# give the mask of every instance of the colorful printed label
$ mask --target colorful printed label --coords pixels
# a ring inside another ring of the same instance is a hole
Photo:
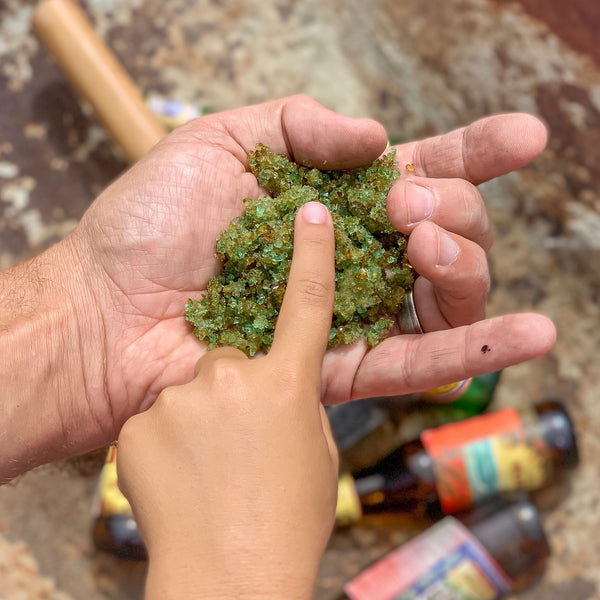
[[[183,102],[179,100],[165,97],[154,94],[150,94],[146,99],[146,103],[149,109],[159,121],[169,129],[173,129],[203,114],[197,105]]]
[[[533,412],[521,414],[514,409],[506,409],[423,432],[421,439],[426,450],[433,460],[436,485],[442,508],[446,513],[456,512],[500,493],[515,491],[531,491],[544,485],[552,476],[552,466],[546,443],[537,423],[537,416]]]
[[[472,382],[472,377],[461,381],[448,384],[439,387],[432,390],[427,391],[423,393],[422,397],[424,400],[444,403],[445,402],[452,402],[464,394],[467,390]]]
[[[343,590],[351,600],[493,600],[510,591],[510,581],[474,536],[458,521],[451,517],[447,518],[391,553],[347,583]]]
[[[123,515],[133,515],[132,510],[128,501],[119,489],[117,479],[117,468],[116,464],[117,450],[116,446],[111,446],[109,450],[99,478],[93,510],[94,514],[106,516]]]

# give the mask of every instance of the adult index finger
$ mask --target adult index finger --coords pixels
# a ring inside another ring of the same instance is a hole
[[[334,236],[332,218],[325,206],[317,202],[308,202],[300,208],[296,217],[294,236],[294,248],[290,274],[283,302],[276,326],[273,344],[269,355],[281,360],[293,363],[298,373],[306,377],[315,377],[318,384],[323,357],[326,349],[332,321],[335,281]]]

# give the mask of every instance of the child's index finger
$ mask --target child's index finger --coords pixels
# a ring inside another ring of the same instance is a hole
[[[326,207],[318,202],[308,202],[299,209],[295,223],[293,256],[290,274],[284,298],[276,326],[273,344],[270,353],[296,363],[302,374],[311,377],[319,377],[323,358],[327,347],[332,320],[335,284],[335,245],[332,219]]]

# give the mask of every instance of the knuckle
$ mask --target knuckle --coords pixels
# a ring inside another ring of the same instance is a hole
[[[467,231],[471,232],[474,238],[480,240],[480,243],[484,250],[489,250],[493,241],[494,233],[487,211],[485,203],[477,187],[468,181],[460,180],[462,188],[461,193],[463,208],[464,220],[464,224]]]
[[[271,373],[272,379],[276,393],[272,398],[272,404],[288,409],[290,405],[299,403],[303,404],[306,399],[315,393],[319,393],[319,386],[315,389],[314,384],[311,379],[307,377],[303,368],[299,366],[298,362],[293,356],[267,356],[265,360],[266,371]]]
[[[131,448],[136,448],[141,438],[144,434],[146,421],[146,414],[140,414],[129,418],[124,424],[119,432],[118,441],[118,446],[120,450],[119,454],[127,454]]]
[[[129,447],[130,443],[135,440],[136,433],[137,429],[132,423],[134,416],[124,423],[119,433],[118,440],[118,445],[121,447],[125,446]]]
[[[330,245],[330,237],[325,235],[322,231],[318,233],[306,238],[305,243],[310,245],[317,254],[321,257],[323,253],[327,252],[327,253],[332,255],[332,261],[333,259],[333,246]]]
[[[490,286],[490,275],[489,266],[485,251],[479,245],[476,249],[476,259],[472,278],[475,283],[480,286],[484,286],[487,290]]]
[[[458,275],[453,282],[448,284],[448,291],[453,298],[457,301],[468,301],[470,302],[483,301],[487,298],[491,285],[489,272],[487,268],[487,263],[477,262],[469,271],[465,271],[462,275]]]
[[[422,338],[419,338],[416,343],[407,348],[402,360],[398,362],[400,380],[404,382],[406,389],[412,391],[419,390],[423,374],[423,368],[424,344]],[[435,362],[438,359],[436,354]]]
[[[460,196],[462,201],[463,213],[466,226],[468,230],[480,230],[487,219],[487,214],[483,200],[477,188],[469,182],[464,180],[460,180]]]
[[[486,232],[487,238],[485,242],[482,246],[486,252],[490,250],[495,240],[496,236],[496,229],[494,224],[488,219],[488,227]]]
[[[483,299],[487,301],[491,288],[491,279],[489,271],[488,272],[487,267],[482,273],[480,277],[482,294]]]
[[[332,293],[332,285],[328,283],[325,283],[313,276],[306,276],[298,281],[299,299],[301,303],[310,306],[322,305],[324,302],[328,301]]]
[[[178,404],[180,394],[178,386],[172,386],[164,389],[159,395],[155,402],[156,410],[164,410],[168,414],[172,411],[173,407]]]
[[[298,373],[297,369],[291,368],[280,368],[278,375],[278,380],[281,387],[282,392],[288,393],[291,392],[295,392],[300,388],[301,384],[301,380]]]
[[[303,104],[316,104],[316,102],[311,96],[306,93],[297,93],[289,97],[290,104],[294,103]]]
[[[243,376],[239,367],[239,361],[228,358],[218,358],[212,362],[207,374],[210,384],[210,388],[215,389],[226,390],[235,389],[244,385]]]
[[[333,232],[331,235],[322,230],[315,231],[314,229],[311,231],[305,231],[300,234],[302,238],[302,243],[304,247],[303,253],[306,258],[306,262],[310,264],[315,264],[318,260],[318,265],[330,260],[332,265],[334,262],[334,255]]]

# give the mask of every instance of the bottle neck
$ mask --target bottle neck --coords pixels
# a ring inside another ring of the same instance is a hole
[[[432,461],[420,444],[413,443],[399,449],[374,465],[355,474],[355,488],[364,514],[374,514],[386,512],[401,513],[414,513],[416,516],[434,518],[441,516]]]

